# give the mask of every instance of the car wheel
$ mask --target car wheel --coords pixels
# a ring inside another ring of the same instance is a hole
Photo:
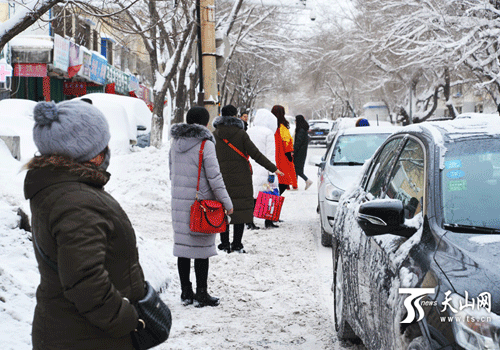
[[[321,226],[321,244],[326,247],[331,247],[332,245],[332,235],[331,235],[325,231],[322,225]]]
[[[435,341],[436,340],[431,339],[431,344],[430,348],[427,341],[423,336],[419,336],[411,341],[407,349],[408,350],[431,350],[440,348],[439,344]]]
[[[334,291],[334,307],[335,329],[336,329],[338,338],[342,340],[357,340],[358,338],[348,323],[345,319],[345,301],[343,288],[344,284],[343,266],[343,262],[342,255],[337,251],[337,260],[335,265],[334,284],[333,293]]]

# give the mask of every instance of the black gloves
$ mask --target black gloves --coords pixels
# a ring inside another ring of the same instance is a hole
[[[292,153],[290,152],[286,152],[285,155],[290,162],[294,161],[293,160]]]

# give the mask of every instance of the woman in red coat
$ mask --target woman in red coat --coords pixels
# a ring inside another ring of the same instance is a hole
[[[297,190],[297,180],[293,160],[293,139],[289,131],[289,123],[285,117],[285,110],[283,106],[279,105],[274,105],[271,111],[276,117],[278,121],[278,128],[275,133],[276,157],[276,166],[285,174],[282,176],[278,176],[280,195],[287,189],[289,189],[291,184],[292,188]]]

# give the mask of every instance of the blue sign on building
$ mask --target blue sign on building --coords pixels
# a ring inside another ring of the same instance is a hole
[[[90,73],[90,79],[95,82],[99,84],[103,85],[106,83],[106,79],[107,61],[106,59],[94,53],[93,52],[91,60]]]

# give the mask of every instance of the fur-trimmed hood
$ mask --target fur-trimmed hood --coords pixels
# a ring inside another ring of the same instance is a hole
[[[41,155],[33,158],[25,167],[29,170],[26,176],[24,190],[26,199],[30,199],[38,192],[44,188],[60,182],[83,182],[98,188],[102,188],[109,180],[110,174],[103,169],[89,162],[79,163],[68,157],[59,155]]]
[[[200,144],[205,139],[215,143],[214,137],[213,136],[209,129],[204,126],[197,124],[193,124],[179,123],[171,126],[170,134],[171,134],[173,140],[172,142],[172,146],[177,152],[183,153],[189,150],[193,147]]]
[[[230,126],[236,126],[241,129],[244,129],[244,123],[241,119],[231,116],[218,116],[213,122],[214,129],[221,125]]]

